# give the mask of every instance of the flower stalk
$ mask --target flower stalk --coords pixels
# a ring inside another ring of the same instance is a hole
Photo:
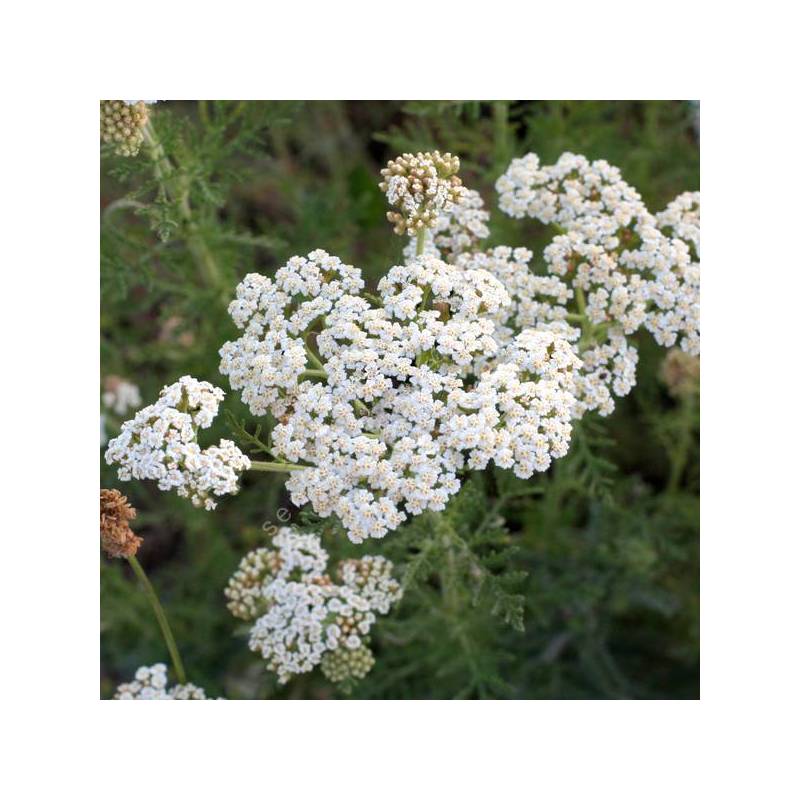
[[[269,462],[255,461],[251,460],[249,469],[252,471],[269,472],[288,472],[302,470],[306,468],[302,465],[285,462]]]
[[[186,683],[186,675],[177,645],[166,615],[155,590],[135,555],[131,555],[127,559],[138,579],[149,601],[160,628],[179,683]]]
[[[427,229],[423,227],[417,231],[416,236],[416,255],[420,256],[424,254],[425,246],[425,241]]]

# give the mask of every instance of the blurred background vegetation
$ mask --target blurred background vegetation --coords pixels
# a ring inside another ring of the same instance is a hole
[[[291,506],[279,475],[246,474],[242,492],[209,514],[149,483],[121,483],[101,459],[101,486],[120,489],[139,511],[133,527],[146,540],[138,555],[166,606],[191,680],[216,695],[238,698],[696,698],[699,694],[699,416],[696,397],[671,398],[658,376],[665,353],[642,331],[638,384],[609,419],[590,415],[577,426],[571,452],[548,472],[524,483],[496,470],[473,477],[458,496],[452,519],[453,536],[465,545],[447,593],[433,547],[437,520],[426,515],[381,541],[368,542],[356,551],[393,557],[408,588],[402,605],[372,628],[377,665],[349,695],[329,685],[318,670],[280,687],[248,647],[245,632],[226,609],[222,590],[245,552],[268,542],[262,526],[280,523],[279,508],[289,509],[294,523],[320,524]],[[120,377],[140,387],[143,404],[153,402],[162,386],[187,373],[229,389],[218,371],[218,348],[236,332],[225,309],[238,281],[249,271],[271,274],[291,256],[322,248],[361,268],[371,286],[401,257],[403,241],[392,234],[377,185],[380,166],[399,152],[436,149],[460,155],[464,182],[481,193],[492,215],[489,243],[532,247],[537,271],[551,233],[534,221],[514,221],[497,212],[493,182],[513,157],[533,150],[548,164],[566,150],[609,161],[639,190],[653,213],[682,191],[699,189],[699,106],[690,102],[505,102],[207,102],[160,102],[151,113],[171,173],[160,175],[146,147],[136,158],[122,158],[103,148],[101,167],[101,374],[106,385]],[[139,666],[168,660],[157,626],[126,562],[101,559],[101,695],[106,697]],[[245,445],[238,422],[254,423],[232,392],[206,441],[225,436]],[[324,542],[335,558],[354,552],[343,535],[326,530]],[[133,411],[118,417],[100,401],[106,436],[113,437]]]

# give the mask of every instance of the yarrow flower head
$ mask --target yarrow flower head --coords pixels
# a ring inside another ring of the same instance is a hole
[[[545,275],[534,271],[530,249],[499,246],[483,252],[475,250],[488,233],[482,199],[460,186],[457,157],[436,152],[401,156],[384,169],[381,187],[394,207],[389,218],[415,243],[404,264],[392,266],[378,283],[377,296],[366,293],[361,270],[320,249],[291,259],[270,278],[251,272],[239,285],[228,310],[242,335],[222,346],[220,369],[254,415],[272,417],[268,450],[274,461],[253,468],[289,472],[286,487],[295,506],[309,505],[322,518],[336,517],[353,543],[384,536],[414,514],[443,510],[460,488],[464,472],[496,465],[526,479],[568,452],[573,420],[595,409],[604,416],[635,386],[638,355],[633,337],[644,328],[665,348],[678,344],[687,354],[699,355],[699,196],[681,196],[658,216],[650,215],[640,196],[612,165],[565,152],[553,166],[542,166],[534,153],[515,160],[497,182],[501,209],[514,217],[529,216],[559,229],[543,253]],[[202,424],[175,390],[138,414],[109,446],[106,460],[120,464],[120,478],[149,477],[210,509],[215,504],[211,496],[235,491],[237,473],[251,464],[230,441],[201,451],[194,433],[215,415],[220,392],[207,384]]]
[[[133,419],[124,423],[120,435],[109,443],[105,455],[107,464],[118,464],[119,480],[150,479],[158,481],[159,488],[165,491],[175,488],[180,496],[189,498],[194,505],[210,510],[217,506],[212,497],[236,493],[238,489],[238,474],[250,467],[250,460],[230,441],[222,439],[217,445],[202,450],[197,442],[197,429],[210,427],[225,392],[207,383],[185,375],[177,382],[163,389],[157,402],[140,410]]]
[[[183,684],[176,684],[168,689],[167,667],[162,662],[149,667],[145,666],[141,667],[137,670],[133,681],[120,685],[117,689],[113,699],[118,700],[204,700],[208,699],[203,689],[191,683]]]
[[[242,400],[256,416],[270,411],[277,417],[282,417],[300,391],[303,372],[309,364],[309,354],[303,336],[307,330],[330,314],[336,302],[345,296],[358,294],[365,286],[359,270],[343,263],[323,250],[315,250],[306,257],[294,257],[270,279],[256,273],[248,274],[236,289],[236,298],[229,306],[229,312],[235,323],[245,333],[238,340],[226,343],[220,351],[221,358],[220,373],[228,376],[233,389],[242,390]]]
[[[100,104],[100,137],[103,143],[112,145],[117,155],[129,157],[137,155],[144,140],[144,135],[143,131],[149,119],[149,112],[146,101],[103,100]]]
[[[638,353],[630,338],[642,327],[651,332],[658,344],[668,348],[677,343],[689,354],[699,355],[699,264],[693,261],[691,247],[699,256],[699,193],[680,195],[661,215],[651,216],[638,193],[622,179],[620,171],[604,161],[589,162],[585,157],[565,152],[553,166],[542,166],[534,153],[515,160],[497,182],[501,210],[513,217],[529,216],[545,224],[557,224],[561,230],[542,254],[553,283],[546,291],[551,296],[540,303],[534,285],[543,279],[500,265],[501,277],[525,323],[538,329],[560,330],[572,343],[583,361],[583,370],[576,377],[577,417],[593,409],[607,415],[614,410],[614,398],[628,394],[634,385]],[[511,332],[519,321],[508,319]],[[482,256],[475,256],[475,264],[483,266]]]
[[[530,153],[523,157],[514,159],[506,172],[496,182],[500,210],[514,218],[530,217],[546,224],[557,224],[568,228],[577,221],[592,217],[613,216],[618,223],[626,226],[641,205],[641,198],[637,191],[622,180],[620,171],[603,160],[590,162],[583,156],[566,152],[551,166],[542,166],[536,154]]]
[[[273,547],[256,550],[244,558],[225,591],[229,609],[234,616],[253,623],[250,633],[250,648],[263,656],[269,670],[277,674],[279,682],[286,683],[292,676],[310,671],[321,664],[325,675],[335,682],[362,678],[374,663],[368,636],[378,613],[385,614],[401,597],[400,585],[391,577],[392,563],[381,557],[368,557],[343,561],[339,566],[335,581],[326,571],[328,556],[316,534],[302,534],[290,528],[281,528],[273,540]]]
[[[353,542],[382,537],[412,515],[443,508],[461,486],[458,471],[494,460],[527,475],[565,453],[571,430],[569,421],[574,354],[565,362],[564,351],[552,334],[532,333],[544,342],[543,362],[513,365],[495,386],[483,370],[498,362],[500,344],[493,319],[512,302],[501,282],[484,269],[466,269],[423,254],[391,268],[379,284],[377,305],[359,294],[363,284],[359,271],[322,251],[292,259],[271,279],[247,275],[229,310],[245,335],[223,347],[221,368],[256,415],[268,412],[277,420],[271,435],[272,454],[294,467],[286,484],[295,505],[309,504],[320,517],[337,516]],[[507,443],[517,432],[522,437],[514,448]],[[563,382],[554,381],[553,370],[563,372]],[[457,430],[456,425],[469,426],[469,433]],[[554,426],[553,414],[565,423]],[[483,443],[478,454],[476,435]]]
[[[407,153],[389,162],[381,172],[383,178],[378,187],[385,193],[390,204],[398,210],[387,212],[387,218],[394,226],[394,232],[399,235],[407,234],[411,236],[423,229],[435,229],[441,211],[449,211],[461,198],[464,190],[457,175],[460,165],[458,157],[434,151],[414,154]]]

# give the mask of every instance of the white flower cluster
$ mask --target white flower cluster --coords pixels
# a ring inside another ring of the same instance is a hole
[[[206,700],[205,690],[191,683],[183,684],[177,684],[168,689],[167,669],[166,665],[159,663],[149,667],[143,666],[136,671],[134,680],[129,683],[121,684],[117,689],[113,699],[118,700]]]
[[[518,218],[529,217],[547,224],[557,224],[566,228],[591,217],[611,217],[621,226],[626,226],[641,206],[641,196],[622,179],[620,171],[603,160],[590,162],[583,156],[565,152],[554,165],[543,166],[536,154],[530,153],[522,158],[514,159],[506,172],[496,182],[500,209],[511,217]]]
[[[638,354],[630,338],[643,327],[665,348],[678,344],[692,356],[699,352],[699,194],[687,192],[654,217],[615,167],[566,152],[553,166],[542,166],[533,153],[514,161],[496,183],[503,212],[559,226],[559,232],[543,253],[548,275],[533,274],[530,249],[499,247],[483,252],[474,250],[489,233],[480,195],[465,190],[456,176],[458,159],[446,153],[403,155],[385,168],[381,187],[398,211],[389,212],[400,233],[434,232],[430,250],[390,269],[378,284],[378,298],[365,293],[361,271],[320,249],[291,259],[271,279],[252,272],[239,285],[228,311],[243,335],[221,347],[221,370],[255,416],[272,415],[271,451],[277,462],[263,468],[290,471],[286,486],[295,505],[309,504],[320,517],[338,517],[353,542],[384,536],[411,515],[442,510],[461,486],[460,473],[494,464],[526,479],[568,451],[572,420],[593,409],[607,415],[635,383]],[[152,478],[209,509],[215,506],[210,496],[235,492],[237,472],[252,465],[230,441],[202,451],[196,443],[196,428],[207,426],[215,414],[222,391],[186,378],[164,390],[158,403],[139,412],[107,449],[107,461],[120,464],[120,478]]]
[[[140,410],[133,419],[124,423],[120,435],[109,443],[105,456],[107,464],[118,464],[119,480],[142,479],[157,480],[160,490],[176,489],[180,496],[189,498],[194,505],[210,510],[217,506],[212,496],[237,493],[239,473],[250,467],[250,461],[231,441],[223,439],[216,445],[202,450],[197,442],[197,430],[211,426],[225,392],[207,383],[185,375],[178,382],[163,388],[157,402]]]
[[[253,623],[250,633],[250,648],[266,660],[268,669],[276,673],[280,682],[285,683],[294,675],[308,672],[321,663],[328,678],[337,681],[363,676],[375,662],[367,646],[367,637],[378,613],[386,614],[401,597],[400,585],[391,577],[392,563],[381,557],[369,557],[344,561],[339,565],[336,583],[326,571],[328,556],[316,534],[300,534],[289,528],[281,528],[273,540],[273,548],[262,548],[248,554],[230,580],[225,592],[231,614]]]
[[[691,248],[699,255],[699,193],[682,194],[657,216],[650,214],[637,191],[623,181],[619,170],[604,161],[589,162],[585,157],[565,152],[553,166],[542,166],[534,153],[513,161],[506,173],[497,180],[500,210],[516,218],[527,216],[562,229],[543,253],[550,278],[537,277],[528,271],[530,252],[498,247],[486,254],[463,254],[457,262],[465,268],[487,269],[501,281],[511,296],[513,315],[497,321],[506,338],[524,327],[556,331],[571,341],[584,364],[576,379],[576,416],[597,408],[602,415],[613,412],[615,396],[625,396],[634,385],[638,354],[629,337],[644,326],[661,346],[670,347],[678,343],[690,355],[699,355],[699,263],[693,262]]]
[[[510,303],[501,307],[492,317],[495,324],[495,337],[500,345],[507,345],[518,332],[530,328],[556,333],[571,341],[578,338],[580,332],[568,323],[566,304],[575,296],[571,288],[557,276],[536,276],[531,270],[532,251],[526,248],[514,248],[499,246],[484,252],[464,253],[456,261],[457,265],[466,270],[480,270],[488,272],[500,282],[509,295]]]
[[[489,212],[484,209],[484,201],[477,191],[465,189],[460,198],[448,211],[441,211],[436,224],[432,230],[432,237],[426,237],[424,244],[424,255],[431,255],[446,261],[453,261],[461,254],[475,249],[482,239],[488,238],[490,232],[487,224],[489,220]],[[416,255],[417,237],[413,236],[402,252],[408,261]]]
[[[308,354],[304,338],[307,331],[326,318],[339,298],[357,294],[364,286],[360,271],[321,250],[315,250],[306,257],[294,257],[270,279],[255,273],[248,274],[236,289],[236,298],[229,306],[229,312],[235,323],[245,333],[238,340],[226,343],[220,351],[222,374],[228,376],[233,389],[242,391],[242,399],[254,415],[263,415],[269,410],[277,417],[283,416],[299,394],[300,378],[308,363]]]
[[[294,258],[271,279],[249,274],[239,287],[229,312],[246,335],[223,346],[221,368],[255,415],[269,411],[277,421],[271,435],[274,456],[304,468],[293,470],[286,484],[295,505],[310,503],[320,517],[338,516],[353,542],[385,535],[412,514],[441,509],[461,485],[456,473],[465,468],[482,469],[492,460],[524,477],[548,467],[551,459],[565,454],[570,435],[574,374],[580,362],[567,344],[551,332],[530,332],[503,356],[494,320],[512,301],[500,281],[486,270],[457,266],[426,255],[391,268],[378,286],[380,304],[376,307],[358,293],[363,285],[359,271],[318,250],[307,258]],[[318,369],[306,369],[312,344],[319,351]]]
[[[666,234],[682,240],[693,247],[698,260],[700,253],[700,192],[684,192],[676,197],[664,210],[656,214],[656,219],[659,229]]]
[[[457,175],[460,165],[458,157],[436,151],[430,153],[405,154],[390,162],[381,172],[383,179],[378,187],[386,194],[388,203],[399,210],[387,212],[387,218],[394,226],[395,233],[399,235],[406,233],[410,236],[423,229],[432,229],[437,226],[439,211],[449,211],[460,199],[464,190]]]

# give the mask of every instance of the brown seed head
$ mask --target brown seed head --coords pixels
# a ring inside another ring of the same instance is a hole
[[[135,555],[143,541],[141,537],[135,535],[129,526],[129,521],[136,516],[136,510],[128,504],[127,499],[117,490],[100,489],[100,536],[102,549],[111,557],[129,557]]]

